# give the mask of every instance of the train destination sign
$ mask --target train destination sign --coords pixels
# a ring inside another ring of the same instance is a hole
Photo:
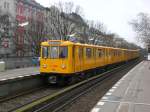
[[[59,41],[51,41],[47,43],[49,44],[52,45],[50,44],[57,45],[61,44],[61,42]]]

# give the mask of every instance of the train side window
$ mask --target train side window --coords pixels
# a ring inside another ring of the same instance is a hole
[[[118,51],[118,56],[120,56],[120,51]]]
[[[109,50],[109,55],[111,58],[111,50]]]
[[[86,48],[86,56],[87,58],[91,58],[92,51],[91,48]]]
[[[117,51],[115,51],[115,56],[117,56]]]
[[[42,58],[47,58],[48,56],[48,47],[44,47],[43,45],[42,50]]]
[[[114,53],[112,49],[111,52],[111,56],[114,56]]]
[[[104,50],[103,52],[104,54],[102,55],[106,56],[106,52],[108,52]]]
[[[116,51],[114,49],[114,56],[116,56]]]
[[[111,50],[109,51],[111,56],[113,56],[113,50]]]
[[[98,49],[98,56],[101,57],[104,55],[104,51],[102,49]]]
[[[118,56],[120,56],[120,51],[118,51]]]
[[[68,56],[68,47],[64,46],[60,46],[59,53],[59,58],[67,58]]]
[[[105,48],[104,51],[104,56],[107,56],[107,52]]]

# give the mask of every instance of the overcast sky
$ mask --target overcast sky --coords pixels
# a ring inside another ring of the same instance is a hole
[[[130,42],[136,42],[134,36],[135,38],[135,35],[131,27],[128,23],[133,19],[134,19],[139,12],[144,12],[149,13],[150,11],[150,0],[35,0],[38,2],[43,5],[48,7],[51,5],[60,1],[66,2],[71,1],[76,5],[80,5],[82,7],[84,15],[86,19],[91,20],[100,21],[104,23],[109,31],[116,33]]]

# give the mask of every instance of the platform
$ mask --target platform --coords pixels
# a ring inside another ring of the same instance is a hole
[[[92,112],[150,112],[150,61],[142,61],[141,63],[136,66],[130,71],[113,86],[102,98],[95,106],[91,111]]]
[[[39,74],[39,67],[30,67],[26,68],[21,68],[9,70],[3,71],[5,72],[0,72],[0,81],[4,81],[5,80],[19,78],[27,76],[35,75]]]

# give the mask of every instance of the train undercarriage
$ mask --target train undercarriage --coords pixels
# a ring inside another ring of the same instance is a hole
[[[42,76],[44,76],[44,82],[47,84],[58,85],[62,86],[64,85],[68,85],[76,83],[91,77],[102,73],[107,71],[108,70],[112,69],[123,64],[127,63],[128,61],[124,62],[122,62],[118,63],[105,66],[92,69],[76,73],[72,74],[66,74],[68,75],[64,74],[48,73],[41,73]]]

